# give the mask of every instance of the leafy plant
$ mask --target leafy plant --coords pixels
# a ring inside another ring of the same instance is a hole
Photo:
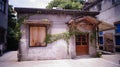
[[[96,54],[97,57],[102,57],[102,52],[98,51]]]
[[[61,39],[64,39],[69,45],[69,42],[68,42],[71,36],[82,34],[87,34],[87,32],[75,31],[69,32],[71,31],[62,33],[58,34],[47,34],[45,41],[47,43],[51,43]]]
[[[47,43],[51,43],[58,40],[63,39],[66,41],[68,41],[68,40],[70,37],[69,32],[63,32],[65,33],[55,34],[51,35],[53,34],[47,34],[45,41]]]
[[[67,32],[66,32],[58,34],[47,34],[46,38],[44,42],[49,43],[51,43],[61,39],[64,39],[66,41],[67,45],[67,52],[69,55],[69,40],[71,36],[76,35],[82,34],[86,34],[87,32],[74,31],[70,32],[71,31]]]
[[[20,27],[22,23],[26,17],[27,16],[23,17],[22,17],[18,19],[17,18],[16,12],[14,10],[12,5],[9,5],[8,16],[8,23],[7,36],[7,49],[10,50],[17,50],[18,48],[19,43],[21,35],[20,28]]]
[[[59,7],[65,9],[74,9],[78,10],[82,9],[83,5],[83,1],[81,0],[54,0],[50,2],[46,8],[51,9],[54,7]]]

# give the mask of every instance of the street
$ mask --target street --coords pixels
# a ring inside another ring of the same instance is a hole
[[[118,55],[118,59],[114,60],[112,56],[112,59],[112,60],[108,60],[111,59],[111,58],[108,59],[109,58],[106,59],[103,55],[103,58],[83,58],[69,59],[54,60],[46,60],[32,61],[26,61],[18,62],[17,59],[17,51],[13,51],[9,52],[0,57],[0,67],[120,67],[120,64],[115,62],[118,62],[116,60],[118,60],[120,56],[120,55]]]

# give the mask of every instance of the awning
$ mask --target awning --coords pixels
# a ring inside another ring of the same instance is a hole
[[[117,28],[115,26],[103,21],[98,21],[101,23],[98,25],[99,31],[104,31],[111,30]]]
[[[117,28],[115,26],[103,21],[97,20],[96,18],[89,16],[85,16],[81,18],[75,18],[77,19],[70,20],[68,24],[71,24],[72,22],[77,23],[83,21],[85,21],[89,23],[94,25],[99,28],[99,31],[105,31]]]

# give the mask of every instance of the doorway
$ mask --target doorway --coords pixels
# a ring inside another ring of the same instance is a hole
[[[81,35],[76,35],[76,54],[77,56],[82,55],[87,55],[89,51],[89,47],[88,49],[89,45],[88,46],[89,42],[89,35],[87,34],[79,34]]]

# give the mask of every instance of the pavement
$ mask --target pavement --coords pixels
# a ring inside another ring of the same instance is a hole
[[[119,64],[120,64],[120,53],[114,53],[116,54],[106,55],[102,55],[102,58],[111,62],[113,62]]]
[[[9,52],[0,57],[0,67],[120,67],[120,65],[118,61],[120,58],[119,59],[120,55],[120,54],[115,55],[117,54],[115,54],[110,56],[108,55],[103,55],[103,57],[101,58],[88,58],[90,57],[86,58],[82,58],[78,57],[75,59],[68,59],[54,60],[46,60],[32,61],[26,61],[18,62],[17,59],[17,51],[11,51],[13,52]],[[115,59],[112,58],[116,57],[115,58]],[[110,57],[107,57],[108,56]]]

